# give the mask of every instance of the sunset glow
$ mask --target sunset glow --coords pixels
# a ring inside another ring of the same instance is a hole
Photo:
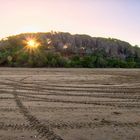
[[[130,42],[133,45],[140,45],[140,41],[139,37],[140,33],[140,15],[139,17],[140,9],[140,0],[1,0],[0,9],[0,18],[2,19],[0,23],[0,32],[1,30],[0,39],[12,35],[26,32],[48,32],[52,31],[69,32],[73,34],[87,34],[96,37],[116,38],[122,40]]]

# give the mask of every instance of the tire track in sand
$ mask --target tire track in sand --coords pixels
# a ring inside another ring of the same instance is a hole
[[[20,112],[26,119],[29,123],[32,130],[36,130],[38,132],[38,136],[45,140],[47,139],[48,140],[64,140],[61,137],[55,134],[50,126],[51,125],[46,125],[41,123],[35,116],[33,116],[23,104],[19,97],[18,96],[16,89],[17,91],[17,86],[16,84],[13,88],[13,94],[16,104],[19,108]],[[21,79],[20,82],[22,81]]]

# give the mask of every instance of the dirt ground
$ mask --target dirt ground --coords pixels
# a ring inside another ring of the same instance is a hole
[[[0,68],[0,140],[140,140],[140,69],[64,69],[44,69]]]

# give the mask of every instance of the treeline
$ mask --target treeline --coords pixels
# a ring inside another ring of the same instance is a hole
[[[103,52],[96,52],[92,54],[88,55],[83,55],[75,54],[68,56],[60,53],[54,52],[47,52],[43,50],[42,51],[40,50],[33,53],[31,53],[27,51],[23,51],[22,48],[18,47],[13,47],[15,48],[12,48],[0,51],[0,66],[19,67],[55,67],[80,68],[140,68],[140,58],[136,56],[130,56],[124,59],[117,58],[113,57],[105,56],[107,55]]]
[[[140,68],[140,48],[137,46],[131,46],[129,43],[115,39],[99,38],[92,37],[85,35],[72,35],[68,33],[60,33],[52,32],[50,33],[22,34],[6,38],[0,41],[0,66],[3,67],[40,67],[60,67],[91,68]],[[28,38],[35,39],[40,45],[35,51],[31,52],[29,48],[26,48]]]
[[[69,64],[71,64],[68,66],[72,67],[76,67],[91,68],[140,68],[140,60],[139,60],[132,58],[128,58],[125,60],[117,58],[108,58],[110,57],[106,58],[101,56],[95,55],[89,55],[91,56],[86,56],[82,57],[76,56],[72,57],[72,59],[71,59]]]

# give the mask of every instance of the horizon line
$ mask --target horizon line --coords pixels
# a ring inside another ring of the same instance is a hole
[[[24,34],[30,34],[45,33],[49,33],[53,32],[60,33],[68,33],[72,35],[86,35],[91,37],[100,38],[110,39],[114,39],[128,43],[132,46],[135,47],[136,46],[140,48],[140,44],[139,46],[136,42],[135,44],[131,42],[130,44],[130,42],[116,37],[112,37],[108,36],[109,37],[101,36],[93,36],[92,34],[84,33],[74,33],[67,31],[59,31],[51,30],[46,32],[42,31],[30,32],[21,32],[13,34],[8,35],[4,37],[0,37],[0,41],[1,41],[9,37],[16,36]]]

